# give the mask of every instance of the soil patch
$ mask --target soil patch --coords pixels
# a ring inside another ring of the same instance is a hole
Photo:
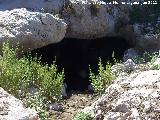
[[[58,111],[50,110],[49,112],[51,119],[49,120],[73,120],[74,116],[82,109],[88,106],[89,106],[98,99],[98,95],[94,93],[89,93],[88,91],[84,92],[74,92],[76,91],[72,92],[74,91],[70,92],[71,97],[70,97],[62,102],[62,103],[64,110],[62,111]]]

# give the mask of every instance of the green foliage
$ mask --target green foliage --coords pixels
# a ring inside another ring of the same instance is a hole
[[[2,55],[0,58],[0,87],[2,87],[10,93],[22,99],[27,107],[30,107],[35,109],[38,113],[41,120],[46,120],[47,118],[46,109],[46,105],[45,107],[46,102],[52,101],[54,102],[60,100],[61,89],[63,84],[64,74],[63,72],[57,73],[57,68],[55,64],[53,64],[49,67],[48,65],[42,65],[40,61],[40,58],[32,58],[30,54],[26,57],[23,57],[19,59],[16,56],[16,50],[18,50],[19,49],[14,50],[14,49],[9,47],[9,43],[3,43]],[[39,92],[34,95],[27,94],[30,93],[31,88],[37,88],[37,92]]]
[[[158,54],[157,53],[157,52],[152,53],[146,52],[145,52],[141,55],[143,56],[137,56],[133,58],[133,61],[137,64],[147,63],[148,62],[153,61],[153,58],[156,58]]]
[[[42,80],[41,87],[43,94],[43,95],[47,96],[49,100],[56,101],[60,100],[61,90],[63,83],[64,75],[63,71],[62,73],[57,73],[57,69],[55,65],[51,65],[51,67],[45,66],[43,66],[45,67],[41,69],[39,75],[40,73],[40,77]]]
[[[160,51],[158,52],[156,52],[153,56],[150,63],[151,69],[158,70],[160,70],[160,63],[155,63],[156,59],[159,58],[160,58]]]
[[[135,56],[133,59],[133,60],[136,64],[140,64],[145,63],[151,60],[151,56],[152,58],[151,54],[147,53],[149,52],[144,52],[142,56]]]
[[[61,99],[60,98],[61,90],[63,82],[64,77],[64,73],[63,72],[59,73],[57,73],[57,68],[55,64],[51,65],[51,67],[50,67],[47,65],[42,65],[39,59],[37,58],[32,58],[30,54],[29,53],[28,57],[23,57],[19,59],[16,56],[16,50],[13,50],[13,48],[10,48],[8,43],[4,43],[3,46],[3,55],[0,59],[0,86],[2,87],[9,92],[14,95],[17,96],[22,95],[20,96],[25,96],[26,93],[28,93],[30,88],[33,87],[38,88],[39,92],[42,92],[45,97],[49,100],[53,101]]]
[[[149,62],[147,63],[149,64],[151,69],[158,70],[160,70],[160,64],[158,63],[156,63],[154,62],[158,59],[156,58],[160,58],[160,51],[151,53],[147,52],[144,52],[142,56],[140,57],[137,56],[133,58],[133,61],[137,64],[141,64]]]
[[[28,81],[25,79],[24,81],[23,77],[25,76],[25,72],[24,75],[21,74],[24,67],[22,63],[21,64],[21,61],[19,65],[17,58],[16,57],[16,52],[12,49],[9,48],[9,44],[8,43],[4,43],[6,44],[3,44],[3,57],[0,58],[0,86],[7,90],[9,91],[7,92],[13,93],[11,94],[17,95],[19,89],[20,90],[21,90],[27,87]]]
[[[92,114],[88,112],[89,113],[79,112],[74,118],[74,120],[92,120],[93,119]]]
[[[41,94],[42,93],[36,93],[35,95],[27,94],[25,98],[24,100],[23,98],[23,102],[25,106],[33,109],[37,111],[38,114],[40,119],[43,120],[47,120],[48,116],[46,108],[46,105],[44,103],[45,99],[44,98]]]
[[[111,72],[111,64],[107,63],[105,67],[103,67],[101,60],[101,58],[98,65],[99,66],[98,73],[98,75],[97,75],[90,70],[90,78],[91,84],[93,87],[95,92],[97,92],[99,94],[103,93],[107,85],[110,85],[112,81],[114,78]]]

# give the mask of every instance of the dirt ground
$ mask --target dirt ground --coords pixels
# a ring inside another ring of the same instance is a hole
[[[70,97],[69,98],[64,100],[61,104],[62,104],[64,110],[63,111],[59,111],[58,113],[58,111],[50,110],[49,112],[51,119],[49,120],[73,120],[74,116],[82,109],[88,106],[89,106],[95,102],[100,96],[92,92],[92,93],[87,91],[83,92],[76,92],[71,91],[69,94]],[[134,72],[137,72],[149,70],[149,66],[146,64],[139,64]]]
[[[61,104],[62,104],[64,110],[62,111],[57,111],[51,110],[49,111],[50,117],[51,119],[49,120],[73,120],[73,119],[76,114],[77,113],[82,109],[88,106],[89,106],[98,99],[98,95],[87,91],[83,92],[72,92],[74,91],[70,92],[70,96],[69,98],[64,100]]]

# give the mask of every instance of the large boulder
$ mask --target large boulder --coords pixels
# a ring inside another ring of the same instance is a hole
[[[16,9],[9,11],[0,11],[0,45],[2,45],[2,42],[7,39],[12,45],[16,45],[18,43],[22,46],[24,51],[29,48],[32,50],[49,44],[54,43],[61,41],[64,37],[66,32],[66,23],[65,23],[60,19],[48,13],[32,12],[28,11],[24,8],[20,9]]]
[[[138,73],[134,73],[130,75],[123,75],[118,77],[113,84],[108,87],[102,97],[100,98],[94,103],[91,106],[84,109],[83,112],[91,112],[94,118],[104,120],[114,120],[121,119],[128,120],[132,119],[141,120],[147,119],[145,120],[158,120],[160,117],[160,70],[148,70],[150,71],[146,71]]]
[[[85,39],[91,39],[98,38],[106,36],[113,36],[117,35],[117,32],[120,27],[128,23],[129,19],[128,18],[128,9],[125,9],[124,11],[125,6],[124,5],[122,10],[121,7],[120,7],[114,4],[105,4],[107,3],[101,0],[69,0],[65,5],[62,15],[62,19],[63,18],[67,21],[68,25],[67,33],[66,37],[76,38]]]
[[[22,101],[19,100],[5,91],[4,89],[0,88],[0,120],[39,120],[38,116],[35,110],[33,110],[29,108],[25,108],[23,105]]]

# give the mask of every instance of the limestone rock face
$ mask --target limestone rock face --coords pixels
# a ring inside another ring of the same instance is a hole
[[[66,37],[84,39],[91,39],[103,37],[107,37],[120,36],[126,39],[131,45],[141,47],[141,48],[154,51],[155,50],[160,49],[160,35],[156,33],[157,30],[160,26],[160,20],[159,16],[153,26],[151,23],[142,23],[144,24],[138,23],[130,24],[131,19],[133,19],[129,17],[130,12],[135,9],[131,5],[111,4],[106,4],[107,0],[0,0],[0,40],[2,36],[6,36],[1,31],[3,31],[11,36],[16,39],[20,39],[18,35],[23,32],[23,39],[28,39],[35,38],[32,36],[39,36],[39,40],[41,45],[37,45],[28,43],[24,43],[27,45],[32,49],[34,49],[52,43],[58,42],[63,39],[64,35]],[[50,17],[57,14],[58,18]],[[67,23],[62,22],[59,18],[65,19],[63,20]],[[41,38],[45,42],[42,46]],[[68,33],[65,35],[66,28]],[[130,0],[131,3],[136,0]],[[41,17],[44,20],[41,23]],[[123,0],[119,0],[116,2],[120,2]],[[25,10],[21,8],[27,8]],[[19,20],[17,20],[17,15],[18,17]],[[51,41],[47,43],[46,41]],[[26,34],[28,35],[26,38]],[[39,34],[41,35],[34,35]],[[26,28],[26,30],[23,29]],[[37,39],[34,40],[37,41]]]
[[[101,98],[94,103],[89,107],[86,108],[82,111],[86,112],[90,111],[93,115],[95,119],[96,118],[101,115],[102,120],[112,120],[123,119],[128,120],[132,119],[141,120],[145,119],[148,120],[158,120],[160,117],[160,71],[158,70],[148,70],[150,71],[146,71],[138,73],[134,73],[128,76],[119,76],[112,85],[111,85],[106,89],[105,94],[103,94]]]
[[[33,110],[28,108],[25,108],[20,100],[17,99],[13,96],[9,94],[1,88],[0,89],[0,120],[39,120],[38,116],[36,112],[36,111]]]
[[[63,12],[62,17],[67,21],[68,25],[67,33],[66,37],[78,38],[83,39],[91,39],[98,38],[106,36],[114,36],[116,35],[116,31],[118,30],[120,26],[127,23],[129,19],[128,18],[128,14],[123,12],[123,10],[119,7],[113,4],[109,5],[104,2],[100,0],[69,0],[69,1],[66,5],[65,9]]]
[[[50,13],[54,15],[59,14],[59,16],[65,20],[68,25],[67,33],[66,37],[85,39],[87,39],[98,38],[106,36],[113,36],[117,35],[119,28],[127,24],[129,20],[129,8],[131,7],[118,5],[110,4],[111,5],[106,4],[103,0],[13,0],[0,0],[0,11],[11,10],[25,8],[29,11],[35,12],[46,13]]]
[[[21,8],[23,9],[16,9],[9,11],[0,11],[0,45],[6,39],[8,39],[11,44],[14,45],[18,43],[24,47],[24,50],[30,48],[31,50],[34,49],[39,48],[43,46],[61,41],[65,35],[66,29],[66,25],[61,19],[57,18],[52,15],[48,13],[31,12],[26,10],[26,9]]]

